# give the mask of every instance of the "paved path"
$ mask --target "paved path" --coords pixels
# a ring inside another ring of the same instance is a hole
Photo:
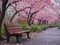
[[[27,39],[25,38],[25,39],[22,39],[20,40],[21,41],[21,44],[12,44],[10,43],[10,45],[60,45],[60,30],[56,27],[55,28],[48,28],[47,30],[43,31],[42,32],[38,33],[37,34],[35,33],[35,35],[31,37],[31,39]],[[9,43],[4,45],[8,45]],[[13,42],[15,42],[13,41]],[[11,41],[12,42],[12,41]],[[3,44],[3,43],[2,43]]]
[[[60,45],[60,30],[58,29],[57,28],[57,27],[53,28],[50,28],[42,32],[37,34],[37,36],[33,39],[31,39],[31,40],[24,43],[21,45]]]

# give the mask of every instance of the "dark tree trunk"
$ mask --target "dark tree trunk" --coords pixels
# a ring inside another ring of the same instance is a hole
[[[31,19],[29,19],[28,24],[30,26],[32,24]]]
[[[1,28],[2,22],[0,22],[0,34],[1,34]],[[1,35],[0,36],[0,41],[4,39],[1,37]]]
[[[28,15],[30,16],[28,17],[29,19],[28,24],[30,27],[31,23],[32,25],[33,19],[34,14],[38,13],[40,11],[38,10],[34,12]],[[35,15],[35,16],[36,16],[37,15]]]
[[[1,28],[4,17],[5,16],[6,6],[8,2],[8,0],[2,0],[2,14],[0,16],[0,32],[1,34]],[[3,39],[0,34],[0,42],[2,39]]]

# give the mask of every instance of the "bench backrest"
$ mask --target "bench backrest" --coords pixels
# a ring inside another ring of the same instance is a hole
[[[11,32],[16,32],[17,30],[17,32],[21,31],[21,29],[19,25],[18,24],[8,23],[4,23],[5,31],[8,36]]]

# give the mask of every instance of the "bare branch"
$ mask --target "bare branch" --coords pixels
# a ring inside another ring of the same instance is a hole
[[[31,13],[30,17],[31,17],[35,14],[41,10],[38,10],[36,11],[32,13]],[[42,9],[46,6],[44,6],[40,9]]]
[[[38,10],[32,13],[31,12],[31,16],[35,14],[41,10]]]
[[[20,12],[25,10],[26,9],[31,7],[25,7],[25,8],[16,12],[15,12],[10,21],[11,23],[16,14]]]
[[[44,7],[43,5],[41,9],[42,9],[46,6],[44,4]]]
[[[24,11],[28,16],[31,12],[31,10],[34,4],[30,6],[29,11],[30,12],[28,12],[24,10]],[[29,14],[28,15],[28,13],[29,13]]]
[[[29,14],[31,13],[31,10],[34,5],[35,4],[31,5],[28,16],[29,18]]]
[[[32,19],[33,15],[39,12],[41,10],[38,10],[30,14],[29,18]]]
[[[5,8],[8,9],[8,7],[15,3],[19,2],[20,1],[16,1],[9,3],[7,7]]]
[[[30,7],[25,7],[24,9],[17,11],[15,7],[11,6],[14,8],[15,8],[16,11],[12,17],[10,21],[11,23],[16,14],[22,11],[24,11],[27,15],[28,12],[25,11],[25,9],[29,8],[30,9],[29,12],[28,16],[29,15],[33,6],[32,4]],[[15,2],[15,4],[16,4],[16,3]]]
[[[29,15],[33,6],[32,4],[29,11]]]

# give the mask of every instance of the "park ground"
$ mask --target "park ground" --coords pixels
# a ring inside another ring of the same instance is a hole
[[[49,28],[41,32],[35,32],[30,34],[31,39],[26,38],[24,37],[23,39],[23,36],[21,40],[20,38],[20,43],[16,43],[16,42],[15,38],[11,38],[10,42],[9,43],[5,42],[7,41],[5,40],[1,42],[0,41],[0,45],[60,45],[60,29],[56,28],[58,27],[52,27],[54,28]]]

